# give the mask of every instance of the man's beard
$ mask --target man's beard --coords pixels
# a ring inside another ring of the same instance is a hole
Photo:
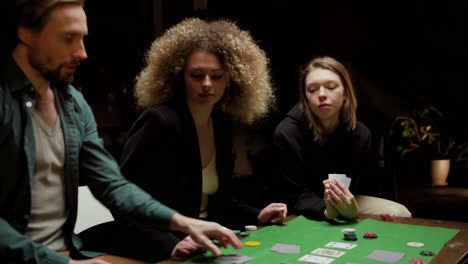
[[[80,62],[66,62],[59,65],[54,69],[48,69],[45,64],[41,62],[32,55],[29,55],[29,61],[30,65],[41,74],[44,78],[48,80],[52,83],[62,86],[68,85],[72,83],[74,79],[74,72],[67,72],[61,73],[63,68],[69,65],[78,65]]]
[[[64,86],[68,85],[72,83],[74,79],[74,74],[73,72],[65,73],[61,74],[61,69],[66,65],[62,64],[55,68],[57,69],[51,70],[44,69],[44,71],[41,71],[41,74],[52,83],[54,83],[60,86]]]

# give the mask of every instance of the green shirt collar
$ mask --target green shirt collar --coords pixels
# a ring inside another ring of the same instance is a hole
[[[11,88],[10,88],[12,93],[22,90],[26,88],[32,88],[32,83],[24,73],[13,58],[12,56],[7,56],[4,63],[0,63],[0,80],[6,81],[4,83],[9,83]],[[59,91],[63,91],[67,95],[71,96],[71,85],[67,85],[64,87],[58,87],[58,85],[52,83],[51,86],[57,87]]]
[[[10,84],[9,86],[12,92],[14,92],[25,89],[27,87],[32,87],[32,83],[30,81],[19,67],[12,57],[13,56],[7,56],[5,63],[0,64],[0,79]]]

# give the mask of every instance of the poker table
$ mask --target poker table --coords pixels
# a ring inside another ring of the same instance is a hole
[[[235,253],[252,257],[248,264],[277,263],[307,263],[298,259],[318,248],[332,249],[347,252],[339,257],[327,257],[334,259],[333,264],[348,263],[375,264],[383,262],[365,258],[375,250],[382,250],[406,254],[400,261],[393,263],[409,263],[410,258],[418,258],[423,259],[428,263],[468,263],[468,223],[412,218],[394,218],[392,222],[382,221],[379,216],[361,215],[359,219],[348,222],[342,221],[335,221],[331,222],[310,220],[302,216],[290,216],[283,225],[265,227],[244,238],[242,242],[251,241],[258,241],[262,245],[255,247],[245,247],[240,250],[236,250],[231,247],[222,250],[223,254]],[[162,264],[185,263],[187,264],[217,263],[210,251],[189,260],[169,260],[158,263]],[[300,246],[300,253],[294,254],[284,254],[270,251],[271,247],[278,243]],[[341,249],[324,247],[330,242],[344,242],[358,245],[352,249]],[[358,239],[354,241],[346,241],[341,230],[346,228],[354,228]],[[364,232],[376,232],[378,237],[374,239],[366,239],[362,236]],[[421,248],[408,247],[406,242],[421,242],[426,245]],[[436,256],[424,256],[419,253],[424,250],[434,251]]]

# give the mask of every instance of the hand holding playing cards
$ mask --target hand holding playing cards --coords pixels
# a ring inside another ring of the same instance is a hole
[[[338,217],[339,213],[338,212],[334,207],[329,201],[327,198],[327,196],[326,194],[324,195],[325,199],[324,199],[326,207],[324,212],[324,216],[329,219],[333,219],[337,217]]]
[[[339,216],[338,211],[334,207],[329,201],[329,199],[327,199],[327,191],[326,187],[325,186],[324,198],[324,200],[326,207],[324,211],[324,216],[329,219],[333,219]],[[330,183],[327,183],[331,180],[327,180],[323,181],[324,187],[325,185]]]
[[[333,217],[331,209],[329,212],[328,208],[333,207],[338,213],[340,215],[346,218],[355,218],[359,213],[359,207],[356,200],[354,196],[347,187],[342,184],[339,180],[324,180],[325,192],[324,198],[327,208],[327,214]]]

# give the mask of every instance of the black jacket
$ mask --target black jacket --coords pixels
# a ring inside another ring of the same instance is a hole
[[[190,112],[184,102],[174,102],[153,106],[146,110],[137,120],[130,131],[128,141],[125,146],[121,160],[121,170],[126,177],[149,193],[160,202],[186,216],[198,218],[200,209],[202,190],[202,173],[200,153],[195,125]],[[212,114],[214,129],[217,159],[216,164],[219,181],[219,187],[217,193],[209,196],[207,212],[210,220],[232,228],[239,228],[245,224],[257,224],[258,209],[243,205],[233,200],[230,187],[233,173],[234,159],[232,148],[231,125],[221,112],[214,110]],[[173,248],[178,241],[171,233],[167,233],[168,248]]]
[[[328,135],[326,143],[322,146],[314,142],[312,132],[309,128],[305,114],[298,104],[287,114],[287,117],[276,127],[274,134],[274,144],[277,159],[275,163],[277,167],[278,178],[285,200],[292,213],[304,215],[313,218],[322,218],[325,205],[323,199],[324,193],[323,180],[328,179],[328,173],[341,173],[353,179],[349,191],[354,192],[359,184],[359,179],[367,173],[370,147],[370,132],[365,125],[359,122],[354,130],[350,130],[346,125],[341,125],[332,133]]]

